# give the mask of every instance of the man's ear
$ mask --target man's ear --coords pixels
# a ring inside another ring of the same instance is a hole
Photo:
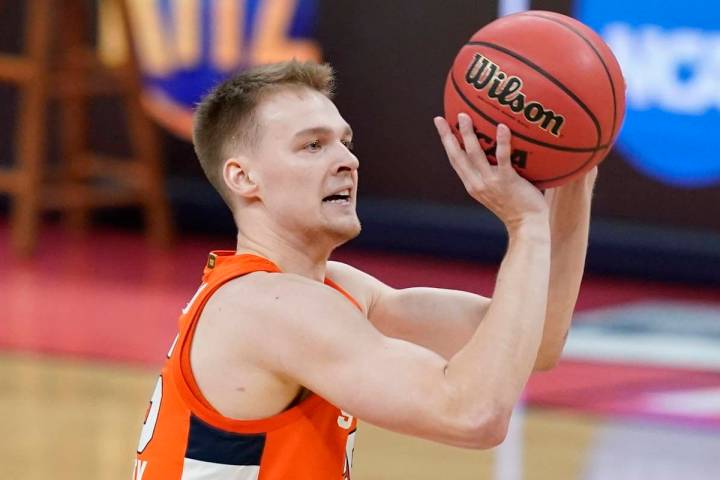
[[[250,169],[250,163],[248,158],[243,156],[238,156],[227,159],[223,166],[223,179],[226,187],[232,192],[246,199],[256,198],[260,195],[254,172]]]

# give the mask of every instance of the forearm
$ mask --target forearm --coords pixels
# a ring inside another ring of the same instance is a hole
[[[551,235],[551,264],[546,319],[541,343],[535,367],[538,371],[552,368],[558,361],[567,337],[583,276],[587,249],[590,218],[591,187],[580,181],[552,193],[550,225]]]
[[[540,342],[546,309],[550,263],[550,243],[549,228],[546,219],[511,234],[507,253],[500,268],[493,297],[486,315],[469,342],[449,361],[446,373],[447,381],[457,386],[459,408],[487,407],[489,401],[491,408],[509,411],[517,401],[532,370]]]

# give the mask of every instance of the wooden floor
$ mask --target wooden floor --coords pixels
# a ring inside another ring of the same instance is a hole
[[[0,423],[3,433],[0,443],[0,478],[35,480],[117,480],[130,478],[134,451],[148,398],[155,381],[156,373],[143,368],[115,364],[51,358],[29,354],[5,353],[0,355]],[[354,480],[406,479],[425,480],[443,479],[472,480],[493,478],[496,453],[457,449],[388,432],[362,423],[359,429],[353,473]],[[587,444],[593,435],[595,422],[577,414],[534,411],[526,414],[523,436],[526,443],[524,457],[516,466],[524,464],[527,474],[522,477],[529,480],[579,479]]]
[[[154,375],[150,372],[121,366],[43,358],[25,354],[2,354],[0,358],[0,423],[3,433],[0,443],[0,478],[37,480],[42,479],[110,480],[130,478],[131,457],[143,417]]]

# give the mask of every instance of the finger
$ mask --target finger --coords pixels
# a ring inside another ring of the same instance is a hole
[[[433,119],[442,143],[449,158],[453,159],[457,157],[463,157],[465,154],[457,139],[446,120],[442,117],[438,116]]]
[[[598,167],[596,166],[589,171],[587,175],[588,183],[590,186],[594,185],[597,179],[598,173]]]
[[[437,115],[433,120],[441,140],[446,149],[447,153],[451,153],[456,154],[460,153],[462,149],[459,144],[448,123],[443,117]]]
[[[510,130],[505,124],[498,124],[496,136],[496,158],[498,166],[502,169],[512,169],[511,160],[511,135]]]
[[[433,121],[440,137],[440,140],[445,148],[448,158],[455,168],[456,165],[463,165],[466,171],[469,167],[465,152],[460,145],[457,138],[448,124],[446,120],[442,117],[435,117]]]
[[[458,120],[460,127],[460,132],[462,136],[466,151],[472,164],[479,172],[483,176],[491,175],[491,168],[486,156],[480,145],[472,125],[472,121],[468,115],[464,113],[460,113],[458,116]]]
[[[454,169],[464,183],[466,178],[470,177],[472,168],[469,164],[466,154],[460,146],[458,140],[452,131],[446,120],[442,117],[434,117],[434,123],[449,160]]]

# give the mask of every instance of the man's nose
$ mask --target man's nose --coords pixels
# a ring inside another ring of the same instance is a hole
[[[359,167],[359,161],[355,155],[349,150],[345,149],[339,160],[337,164],[337,172],[348,171],[356,171]]]

